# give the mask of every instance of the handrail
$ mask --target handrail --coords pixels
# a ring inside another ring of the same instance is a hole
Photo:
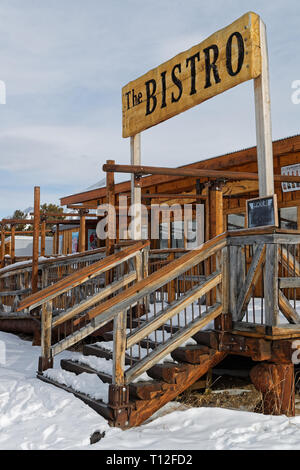
[[[20,303],[17,310],[17,312],[26,308],[32,309],[44,304],[44,303],[49,301],[73,287],[77,286],[99,274],[101,272],[103,273],[113,268],[121,262],[125,261],[138,251],[139,251],[149,245],[149,241],[145,242],[140,241],[133,245],[103,259],[89,266],[83,268],[76,272],[69,275],[57,282],[23,299]]]
[[[169,281],[171,281],[188,269],[203,261],[220,249],[226,246],[226,233],[224,233],[206,242],[198,249],[192,250],[179,258],[174,260],[164,267],[138,282],[123,292],[89,311],[85,318],[92,319],[102,314],[104,322],[110,321],[113,317],[130,306],[133,296],[136,302],[150,294],[154,290],[159,288]],[[74,325],[78,325],[82,319],[79,319],[74,322]],[[106,321],[106,316],[110,319]]]
[[[40,260],[38,263],[39,268],[45,266],[59,265],[67,261],[73,262],[79,260],[88,256],[94,256],[100,253],[105,253],[105,248],[99,248],[92,251],[88,250],[80,253],[74,253],[69,255],[52,257],[54,258]],[[0,269],[0,278],[8,275],[13,275],[18,273],[18,272],[26,270],[26,268],[31,271],[32,267],[32,260],[27,260],[27,261],[16,263],[16,265],[11,265]]]

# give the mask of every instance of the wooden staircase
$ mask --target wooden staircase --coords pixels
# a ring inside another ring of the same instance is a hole
[[[110,424],[124,428],[141,424],[162,406],[175,398],[222,360],[227,353],[208,346],[199,332],[213,323],[213,329],[224,330],[227,319],[222,290],[226,288],[223,281],[223,252],[226,248],[226,236],[222,235],[202,245],[198,250],[190,251],[154,272],[148,276],[148,260],[149,242],[139,242],[77,271],[21,301],[18,310],[28,313],[41,309],[41,354],[38,371],[38,378],[72,393],[89,405],[108,420]],[[61,359],[60,369],[53,368],[55,356],[88,338],[95,336],[102,340],[96,343],[83,345],[83,354],[75,353],[71,360]],[[87,390],[85,381],[89,376],[93,383],[93,387],[99,383],[99,393]]]
[[[147,372],[148,380],[144,379],[129,384],[129,399],[124,413],[120,417],[108,402],[93,399],[88,395],[47,377],[47,372],[37,374],[39,379],[70,392],[90,406],[97,412],[109,421],[110,425],[119,426],[125,428],[140,425],[164,405],[175,398],[203,376],[212,368],[225,358],[226,353],[218,351],[201,344],[191,344],[175,349],[171,354],[171,358],[165,362],[153,365]],[[113,380],[112,374],[99,370],[102,366],[96,369],[81,361],[61,359],[60,363],[61,369],[77,375],[85,373],[96,375],[102,383],[112,384]],[[101,359],[106,370],[108,362],[113,363],[113,351],[106,347],[106,342],[83,345],[83,355],[87,357],[94,356]],[[128,365],[131,359],[128,355],[126,361]],[[139,358],[135,358],[132,362],[138,362]],[[105,334],[109,340],[111,335]]]

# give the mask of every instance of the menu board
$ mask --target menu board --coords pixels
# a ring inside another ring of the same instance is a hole
[[[248,228],[251,228],[263,226],[278,226],[278,222],[277,203],[276,194],[271,196],[258,198],[247,200],[247,212]]]

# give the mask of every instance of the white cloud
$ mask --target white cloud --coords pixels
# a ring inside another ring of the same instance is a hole
[[[267,25],[270,60],[272,109],[274,139],[298,132],[300,107],[291,104],[291,82],[300,79],[299,61],[295,60],[300,16],[299,2],[295,0],[266,2],[259,0],[217,0],[209,3],[199,0],[154,0],[148,3],[137,0],[84,0],[42,1],[30,0],[2,0],[0,14],[0,80],[4,80],[7,87],[7,104],[0,107],[0,178],[6,189],[0,195],[0,213],[7,216],[7,206],[20,207],[20,201],[27,200],[25,206],[32,203],[31,193],[34,185],[41,185],[41,193],[56,198],[84,189],[102,178],[101,167],[106,159],[113,159],[121,163],[129,163],[129,141],[121,138],[121,87],[162,62],[195,44],[249,10],[259,12]],[[228,92],[142,134],[142,160],[147,164],[176,166],[255,144],[253,93],[252,84],[249,83]]]

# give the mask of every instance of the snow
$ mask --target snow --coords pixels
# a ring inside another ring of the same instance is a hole
[[[135,428],[124,431],[116,428],[110,428],[105,420],[89,407],[71,394],[36,379],[36,370],[41,347],[33,347],[31,343],[11,334],[0,332],[0,347],[5,353],[6,360],[0,362],[0,449],[41,449],[123,450],[156,449],[178,450],[209,449],[213,450],[264,449],[282,449],[291,450],[300,449],[300,417],[288,418],[284,416],[266,416],[249,412],[214,408],[187,408],[174,402],[170,403],[157,412],[147,423]],[[65,351],[55,361],[54,374],[58,374],[60,358],[69,359],[81,356],[77,353]],[[105,432],[105,438],[90,446],[90,435],[96,431]]]
[[[108,392],[108,384],[103,383],[96,374],[90,374],[85,372],[79,375],[63,370],[50,369],[43,374],[47,377],[71,388],[76,391],[83,393],[97,400],[102,400],[103,402],[107,402]]]

